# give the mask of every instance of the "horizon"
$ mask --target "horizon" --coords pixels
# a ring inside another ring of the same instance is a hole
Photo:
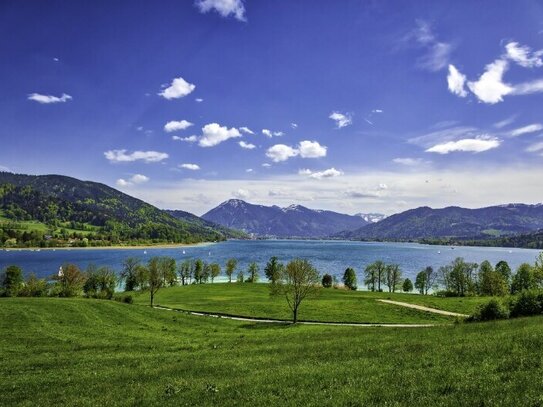
[[[180,2],[166,1],[156,8],[151,2],[127,3],[61,4],[7,1],[0,7],[1,45],[6,62],[0,68],[4,92],[0,97],[0,171],[29,174],[61,174],[105,184],[163,209],[178,209],[201,215],[232,197],[264,206],[297,204],[308,208],[348,213],[380,213],[389,215],[424,206],[436,209],[457,206],[471,209],[515,203],[541,204],[540,188],[543,165],[543,118],[539,109],[543,96],[543,5],[536,1],[477,3],[442,2],[438,4],[346,1],[339,4],[323,1],[307,3],[206,0]]]

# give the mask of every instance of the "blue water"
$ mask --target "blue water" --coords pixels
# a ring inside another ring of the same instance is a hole
[[[90,262],[100,266],[109,266],[118,271],[121,271],[123,259],[133,256],[145,261],[154,256],[170,256],[180,261],[189,258],[201,258],[208,262],[219,262],[223,268],[227,259],[232,257],[238,260],[238,267],[246,269],[249,263],[254,261],[259,264],[262,276],[265,264],[271,256],[277,256],[283,263],[295,257],[308,258],[321,273],[327,273],[341,277],[346,267],[353,267],[361,278],[364,268],[370,263],[379,260],[400,265],[404,276],[413,279],[420,270],[427,266],[438,268],[449,263],[457,257],[462,257],[467,261],[479,263],[488,259],[493,265],[503,259],[514,269],[524,262],[533,263],[540,251],[525,249],[463,247],[433,246],[405,243],[379,243],[335,241],[274,240],[269,241],[230,241],[207,245],[179,248],[125,249],[83,249],[30,251],[24,250],[0,251],[0,270],[9,265],[14,264],[22,267],[26,275],[33,271],[39,277],[47,277],[58,272],[59,267],[64,263],[74,263],[84,270]],[[225,280],[224,276],[216,281]]]

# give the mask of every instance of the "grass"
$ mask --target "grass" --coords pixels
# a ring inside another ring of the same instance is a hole
[[[322,289],[316,298],[306,299],[302,304],[299,316],[300,320],[340,322],[395,323],[451,323],[455,318],[438,315],[380,302],[376,299],[389,299],[417,304],[450,311],[470,314],[479,302],[484,302],[485,298],[442,298],[409,294],[376,293],[360,291],[354,292],[337,289]],[[163,306],[180,309],[198,311],[216,312],[240,316],[281,319],[292,318],[284,297],[271,297],[268,284],[226,284],[220,283],[167,288],[161,289],[156,296],[155,303]],[[135,294],[135,302],[148,305],[149,297],[147,293]]]
[[[0,405],[34,406],[39,405],[117,406],[148,405],[172,406],[213,405],[316,405],[468,406],[479,405],[542,405],[543,383],[539,378],[543,373],[543,318],[517,319],[493,323],[452,325],[419,329],[268,325],[198,317],[109,301],[78,299],[16,299],[0,299],[0,374],[1,380]]]

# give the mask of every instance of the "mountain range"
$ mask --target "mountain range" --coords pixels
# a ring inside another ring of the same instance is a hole
[[[231,228],[238,229],[261,237],[280,237],[321,238],[327,237],[339,232],[354,230],[369,224],[372,220],[383,215],[371,214],[348,215],[326,210],[318,210],[310,209],[300,205],[293,205],[282,208],[278,206],[268,206],[251,204],[239,199],[231,199],[221,204],[203,215],[203,219]]]
[[[427,207],[421,207],[393,215],[376,223],[370,224],[351,231],[345,231],[335,235],[340,238],[364,240],[411,240],[447,238],[490,239],[510,235],[524,234],[543,229],[543,205],[508,204],[475,209],[469,209],[458,207],[448,207],[440,209],[434,209]]]
[[[74,245],[108,245],[128,242],[137,243],[156,243],[165,242],[188,243],[223,240],[229,237],[240,237],[245,235],[202,220],[194,215],[173,216],[164,211],[103,184],[57,175],[32,176],[0,172],[0,243],[4,244],[40,246],[69,244]]]

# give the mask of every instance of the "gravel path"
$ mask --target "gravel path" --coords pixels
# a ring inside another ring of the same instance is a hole
[[[189,315],[205,317],[218,318],[239,321],[281,324],[292,324],[292,322],[287,320],[271,319],[264,319],[247,317],[243,317],[213,313],[191,311],[185,310],[175,309],[158,305],[153,308],[164,310],[184,313]],[[382,327],[405,328],[424,328],[437,326],[442,324],[402,324],[380,323],[349,323],[312,321],[299,321],[298,324],[309,325],[345,326],[362,327]]]
[[[413,304],[383,299],[379,299],[378,301],[386,303],[405,307],[419,310],[434,313],[443,315],[450,316],[465,318],[469,316],[469,315],[458,313],[441,310]]]

